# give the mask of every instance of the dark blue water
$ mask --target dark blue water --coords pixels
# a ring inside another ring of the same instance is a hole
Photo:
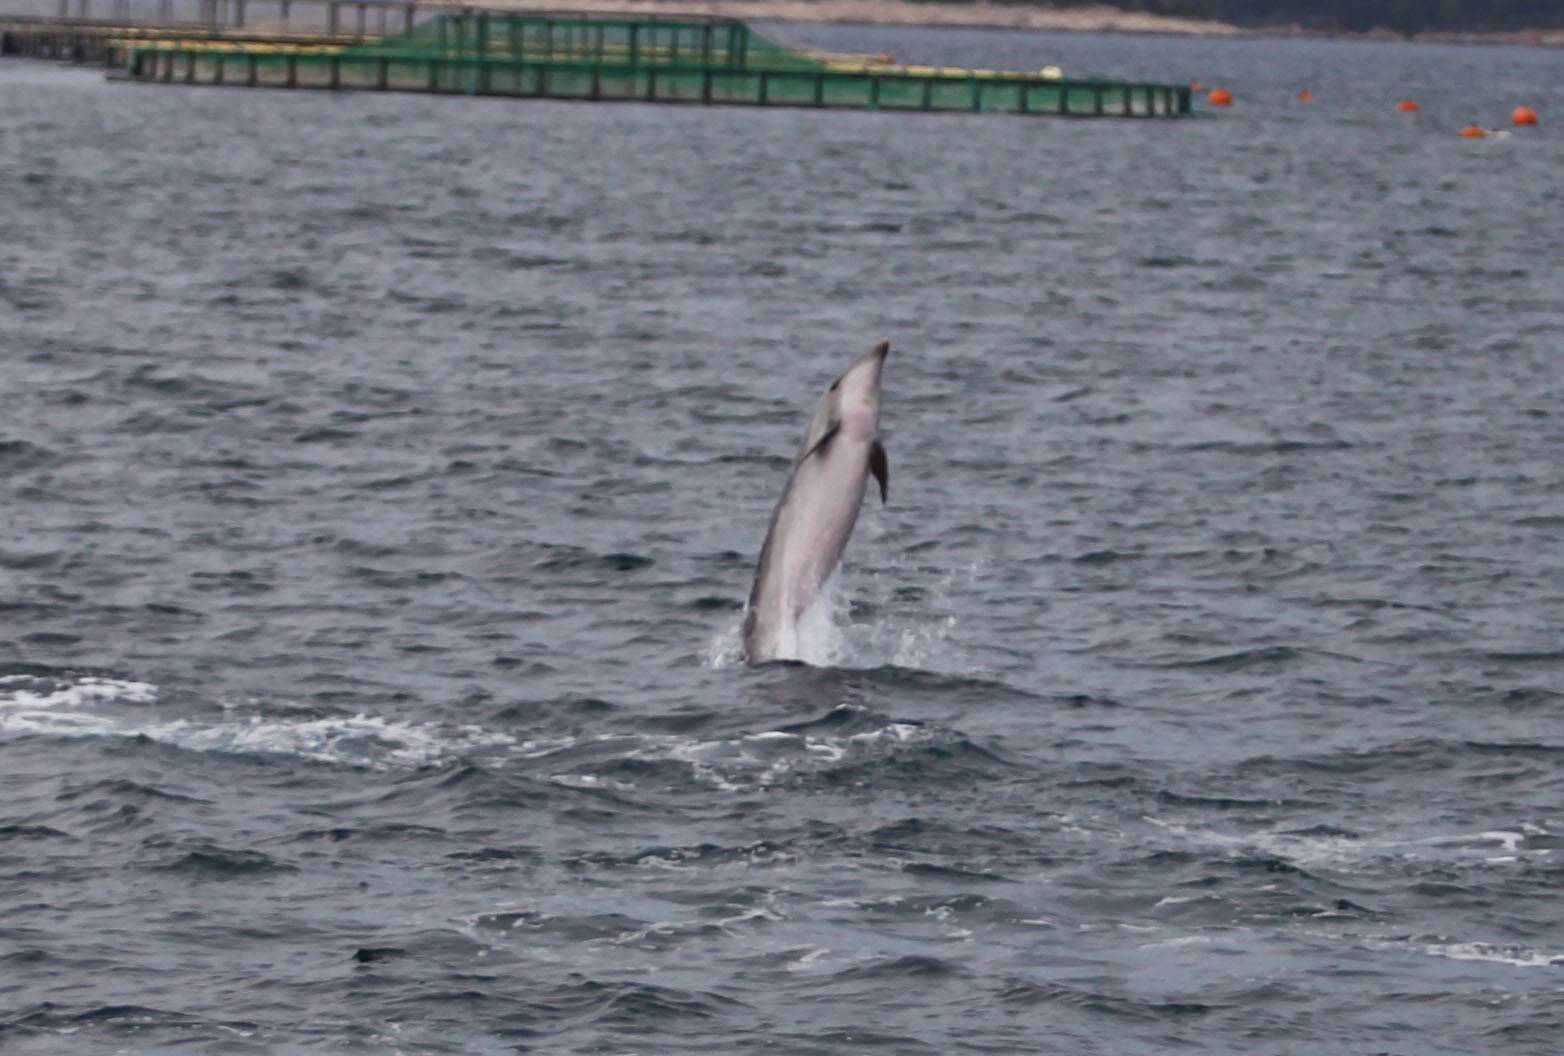
[[[114,85],[95,72],[13,60],[0,66],[0,1048],[16,1053],[1169,1053],[1554,1053],[1564,1021],[1564,308],[1557,55],[1540,50],[790,27],[793,40],[918,59],[1224,83],[1239,105],[1199,122],[1128,122],[608,106]],[[882,419],[891,461],[890,505],[865,510],[807,664],[734,665],[738,610],[786,467],[819,391],[880,336],[893,341]],[[1542,128],[1474,142],[1454,134],[1471,119],[1499,128],[1518,102],[1541,111]]]

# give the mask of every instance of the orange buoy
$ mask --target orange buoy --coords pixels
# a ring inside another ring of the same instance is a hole
[[[1302,90],[1297,95],[1297,101],[1305,103],[1312,102],[1314,98],[1312,92],[1308,90]]]
[[[1196,92],[1203,91],[1205,86],[1197,80],[1198,81],[1191,81],[1189,86],[1191,90]]]
[[[1513,112],[1512,117],[1513,123],[1517,125],[1534,126],[1538,124],[1538,116],[1535,110],[1526,106],[1517,106]]]
[[[1420,108],[1416,102],[1409,99],[1403,99],[1397,105],[1397,109],[1401,112],[1417,112]]]
[[[1485,138],[1489,133],[1483,127],[1474,124],[1470,124],[1461,130],[1460,135],[1466,138]]]
[[[1208,102],[1213,106],[1223,107],[1232,105],[1232,97],[1230,92],[1224,88],[1217,87],[1212,89],[1208,96]]]

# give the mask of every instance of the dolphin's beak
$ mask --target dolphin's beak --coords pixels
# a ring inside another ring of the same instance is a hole
[[[872,379],[869,383],[875,391],[878,391],[884,364],[890,348],[889,341],[882,340],[877,343],[854,364],[853,371],[862,367],[867,378]]]

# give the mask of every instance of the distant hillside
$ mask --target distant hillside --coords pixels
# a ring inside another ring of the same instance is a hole
[[[1359,32],[1385,28],[1402,33],[1437,32],[1470,32],[1564,27],[1564,0],[1049,0],[1032,6],[1027,0],[1000,0],[1021,6],[1070,7],[1109,6],[1127,11],[1166,16],[1217,20],[1251,28],[1297,25],[1310,30]]]

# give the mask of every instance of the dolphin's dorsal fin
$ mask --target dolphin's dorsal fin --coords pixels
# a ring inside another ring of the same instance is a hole
[[[879,440],[875,440],[870,447],[869,456],[869,470],[879,484],[883,504],[888,501],[888,488],[889,468],[887,452]]]

